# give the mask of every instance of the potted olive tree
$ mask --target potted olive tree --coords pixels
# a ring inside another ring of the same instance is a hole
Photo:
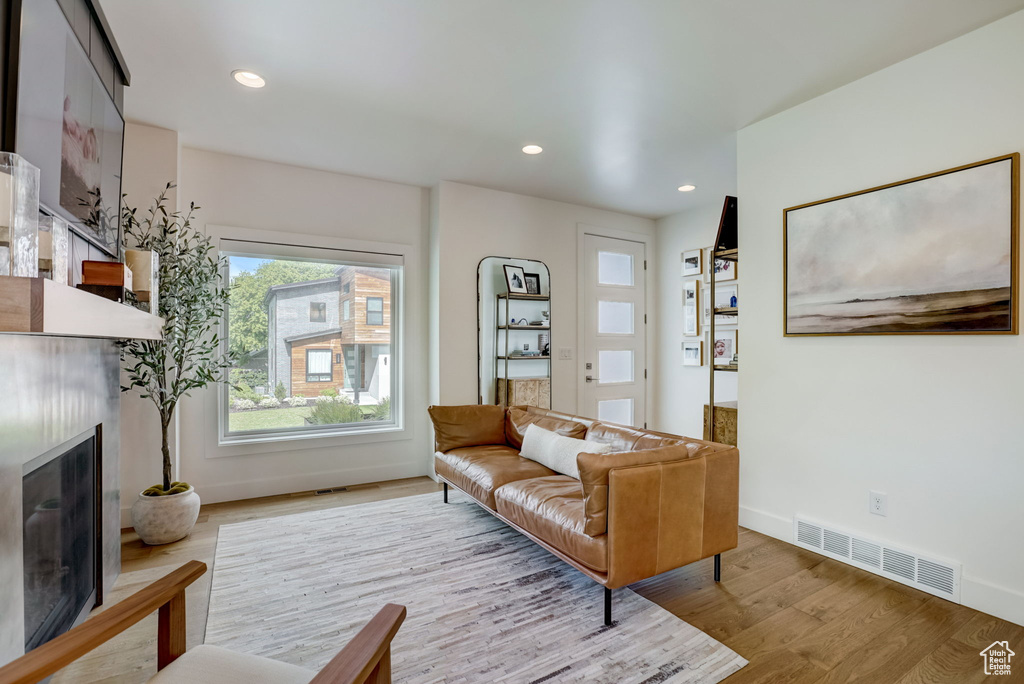
[[[169,433],[179,401],[193,390],[221,381],[223,371],[236,363],[237,353],[220,353],[220,341],[216,330],[228,300],[229,291],[223,282],[222,260],[215,253],[210,239],[191,224],[196,207],[194,202],[185,215],[167,210],[167,192],[175,186],[169,183],[143,219],[137,217],[137,209],[124,208],[122,218],[125,237],[136,249],[153,251],[158,258],[158,315],[164,318],[163,337],[158,340],[129,340],[121,342],[121,353],[128,384],[120,389],[124,392],[135,391],[143,398],[151,399],[159,413],[162,437],[163,481],[144,490],[131,509],[133,525],[142,540],[151,545],[170,543],[187,536],[198,518],[200,499],[188,483],[171,481],[172,467],[169,444]]]

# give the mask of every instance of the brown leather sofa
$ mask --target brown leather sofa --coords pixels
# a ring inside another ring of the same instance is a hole
[[[738,450],[732,446],[612,424],[536,408],[471,405],[463,406],[431,406],[429,410],[435,429],[435,471],[444,483],[444,500],[447,504],[449,484],[467,493],[481,506],[605,587],[605,624],[611,624],[611,590],[713,556],[715,560],[715,581],[720,579],[720,553],[736,547],[738,530]],[[526,428],[532,423],[563,435],[616,447],[614,453],[578,454],[579,481],[518,455]]]

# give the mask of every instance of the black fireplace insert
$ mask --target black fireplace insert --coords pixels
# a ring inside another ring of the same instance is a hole
[[[99,517],[97,431],[93,429],[26,464],[23,473],[23,543],[24,565],[25,646],[28,651],[67,631],[97,604],[99,569],[98,565],[100,524]]]

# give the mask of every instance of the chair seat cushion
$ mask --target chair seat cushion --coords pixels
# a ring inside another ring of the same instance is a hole
[[[536,462],[521,457],[516,449],[503,445],[488,445],[454,449],[443,453],[435,453],[435,471],[443,478],[471,495],[481,503],[495,511],[494,491],[505,484],[519,480],[555,475],[554,471]]]
[[[607,535],[589,536],[584,532],[585,516],[582,485],[579,481],[563,474],[518,481],[501,486],[495,493],[497,510],[500,515],[584,565],[600,572],[607,572]]]
[[[150,684],[307,684],[318,674],[298,666],[259,656],[244,654],[211,645],[199,645],[188,650],[149,680]]]

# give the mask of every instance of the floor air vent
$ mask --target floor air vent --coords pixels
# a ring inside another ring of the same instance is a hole
[[[347,487],[336,487],[334,488],[330,488],[315,490],[315,495],[317,496],[348,491]]]
[[[960,603],[960,580],[961,566],[956,563],[925,557],[876,541],[867,539],[835,528],[794,517],[794,538],[797,545],[954,602]]]

